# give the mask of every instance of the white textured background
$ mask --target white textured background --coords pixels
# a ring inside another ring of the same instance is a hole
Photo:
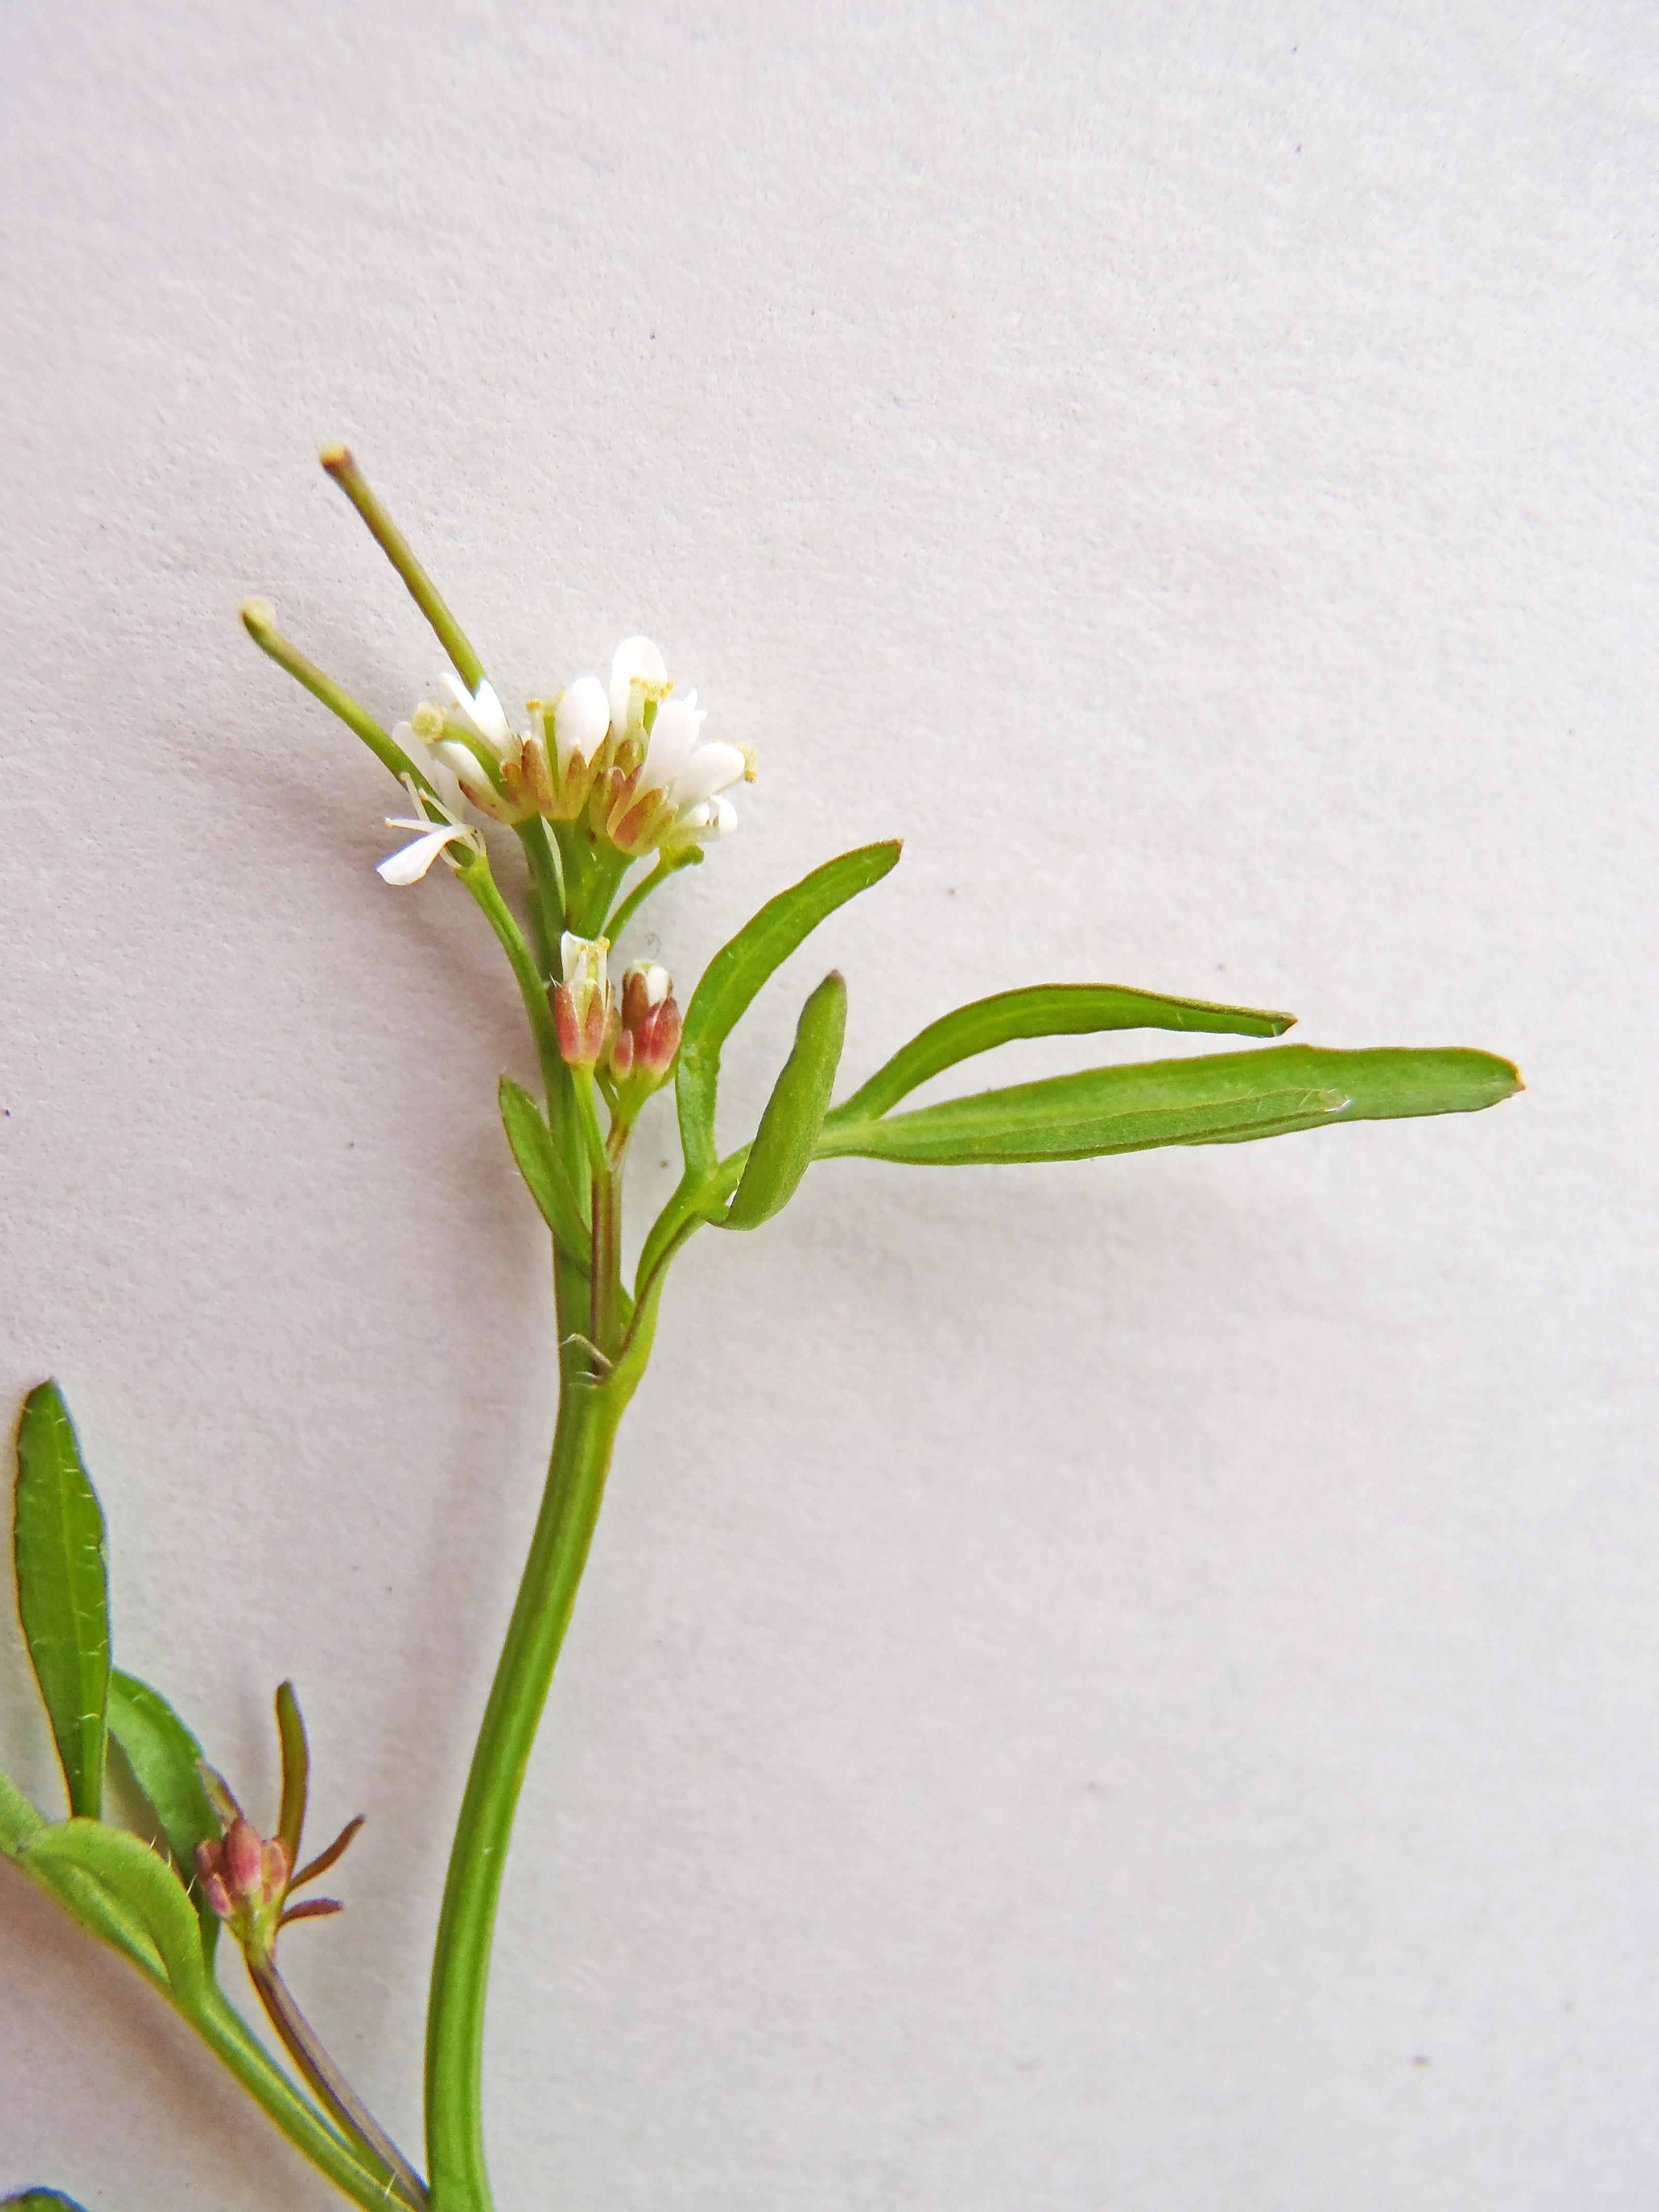
[[[301,1996],[394,2130],[418,2143],[419,2008],[448,1826],[537,1492],[550,1410],[544,1239],[494,1122],[494,1079],[528,1058],[494,946],[445,878],[395,895],[374,878],[391,786],[239,631],[246,590],[389,719],[432,686],[439,656],[313,453],[348,436],[516,699],[557,683],[640,627],[763,763],[738,836],[653,911],[665,957],[688,980],[755,903],[837,848],[899,830],[906,860],[793,962],[730,1052],[729,1127],[757,1111],[808,987],[833,957],[850,975],[854,1075],[946,1005],[1023,980],[1095,977],[1299,1010],[1310,1042],[1485,1044],[1523,1062],[1528,1096],[1487,1116],[1039,1170],[821,1170],[777,1224],[695,1246],[670,1294],[526,1798],[491,2012],[489,2118],[501,2212],[1602,2212],[1659,2193],[1659,1535],[1651,1428],[1656,240],[1659,26],[1645,4],[702,8],[25,3],[6,11],[4,586],[3,1406],[49,1370],[67,1387],[112,1525],[118,1656],[166,1688],[255,1802],[271,1808],[270,1689],[292,1672],[313,1728],[318,1833],[365,1809],[340,1922],[289,1939]],[[100,2212],[313,2212],[333,2199],[139,1985],[0,1868],[0,2185],[50,2179]],[[52,1765],[9,1606],[0,1636],[0,1753],[49,1806]],[[667,1113],[636,1178],[641,1205],[666,1189]]]

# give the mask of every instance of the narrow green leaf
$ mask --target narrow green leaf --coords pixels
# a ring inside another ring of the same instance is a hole
[[[714,1110],[721,1048],[726,1037],[771,974],[833,910],[886,876],[900,857],[901,842],[890,841],[855,849],[823,865],[764,905],[711,960],[687,1008],[676,1071],[677,1103],[688,1180],[700,1184],[715,1166]]]
[[[291,1682],[283,1681],[276,1693],[275,1708],[282,1754],[282,1790],[277,1835],[288,1848],[289,1869],[296,1865],[308,1801],[309,1753],[302,1717]]]
[[[955,1100],[882,1120],[824,1127],[817,1157],[861,1156],[920,1164],[961,1164],[1071,1159],[1181,1144],[1244,1140],[1345,1121],[1479,1110],[1512,1095],[1521,1081],[1510,1062],[1464,1048],[1340,1050],[1283,1045],[1261,1050],[1097,1069]]]
[[[735,1230],[752,1230],[780,1211],[793,1194],[811,1162],[824,1119],[844,1040],[847,1007],[846,985],[839,972],[832,971],[809,997],[799,1020],[794,1046],[768,1102],[734,1197],[720,1225]]]
[[[141,1838],[100,1821],[74,1818],[44,1828],[17,1856],[17,1863],[86,1927],[166,1982],[176,2001],[186,2010],[198,2009],[206,1995],[207,1978],[197,1918],[180,1881]]]
[[[84,2209],[63,2192],[43,2187],[32,2187],[0,2201],[0,2212],[84,2212]]]
[[[961,1060],[1018,1039],[1144,1028],[1276,1037],[1293,1024],[1295,1017],[1286,1013],[1233,1007],[1106,985],[1043,985],[1004,992],[954,1010],[919,1033],[828,1118],[830,1125],[876,1119],[915,1089]]]
[[[531,1094],[505,1075],[499,1085],[500,1108],[509,1145],[525,1181],[544,1218],[562,1249],[586,1275],[591,1270],[591,1238],[548,1125]]]
[[[46,1381],[28,1395],[19,1425],[14,1551],[21,1622],[65,1777],[71,1813],[94,1820],[100,1812],[106,1751],[106,1711],[110,1656],[106,1530],[101,1510],[84,1468],[69,1413],[55,1382]]]
[[[46,1826],[43,1818],[3,1768],[0,1770],[0,1852],[12,1856]]]
[[[164,1698],[151,1686],[117,1668],[109,1680],[109,1729],[159,1821],[169,1850],[183,1869],[191,1868],[198,1843],[218,1840],[223,1831],[201,1781],[198,1765],[204,1755],[199,1742]]]
[[[221,1924],[195,1880],[195,1851],[198,1843],[218,1840],[223,1831],[202,1783],[199,1768],[203,1754],[199,1742],[163,1697],[146,1683],[113,1668],[109,1686],[109,1731],[158,1820],[167,1844],[193,1898],[206,1954],[211,1960]]]

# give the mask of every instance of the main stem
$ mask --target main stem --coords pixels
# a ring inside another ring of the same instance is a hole
[[[632,1388],[631,1378],[598,1385],[575,1373],[567,1358],[547,1480],[532,1541],[473,1757],[452,1850],[437,1936],[427,2027],[426,2118],[432,2212],[492,2212],[482,2124],[482,2069],[487,1982],[494,1923],[514,1813],[532,1745],[590,1547],[618,1423]]]

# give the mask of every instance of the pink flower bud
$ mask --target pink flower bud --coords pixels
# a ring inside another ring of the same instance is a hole
[[[612,1069],[620,1077],[632,1070],[645,1080],[647,1089],[655,1089],[665,1078],[679,1045],[683,1022],[672,993],[672,981],[665,969],[653,963],[633,963],[623,977],[622,1020],[624,1035],[631,1040],[631,1049],[625,1067],[613,1052]]]
[[[232,1919],[234,1909],[228,1892],[223,1881],[216,1872],[205,1881],[204,1887],[210,1908],[220,1919],[228,1922]]]
[[[271,1903],[278,1901],[285,1891],[291,1869],[291,1860],[287,1846],[281,1838],[273,1838],[264,1844],[261,1857],[261,1887],[263,1901]]]
[[[635,1034],[635,1047],[641,1066],[659,1083],[666,1077],[682,1039],[682,1018],[672,995],[648,1011]]]
[[[240,1897],[251,1897],[260,1884],[263,1870],[264,1846],[258,1833],[246,1819],[239,1816],[231,1825],[224,1838],[221,1852],[221,1865],[230,1890]]]

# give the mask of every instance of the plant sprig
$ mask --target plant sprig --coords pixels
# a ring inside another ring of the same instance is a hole
[[[284,1784],[274,1831],[264,1836],[162,1695],[112,1664],[105,1520],[57,1384],[31,1392],[19,1425],[14,1553],[21,1619],[64,1775],[68,1816],[51,1820],[0,1771],[0,1850],[89,1932],[118,1951],[185,2018],[289,2138],[354,2203],[445,2212],[492,2212],[483,2136],[484,2007],[495,1912],[520,1787],[578,1591],[622,1418],[646,1370],[672,1263],[702,1226],[752,1232],[782,1211],[815,1163],[858,1158],[915,1165],[988,1165],[1085,1158],[1162,1146],[1244,1142],[1364,1120],[1482,1110],[1520,1087],[1510,1062],[1468,1048],[1334,1050],[1279,1042],[1292,1016],[1105,985],[1048,984],[1003,991],[938,1017],[836,1105],[848,987],[834,970],[806,998],[791,1050],[751,1138],[722,1158],[715,1133],[723,1050],[775,970],[841,906],[880,884],[901,858],[896,841],[873,842],[829,860],[769,901],[714,957],[681,1015],[666,969],[640,961],[613,981],[609,951],[647,899],[738,825],[730,792],[755,773],[747,749],[704,734],[695,692],[681,696],[647,639],[619,647],[607,682],[586,674],[510,720],[478,654],[349,453],[336,446],[321,457],[420,607],[450,664],[446,691],[388,729],[284,637],[266,600],[246,600],[241,617],[252,640],[358,737],[398,783],[409,842],[380,866],[389,884],[413,885],[441,860],[495,933],[519,988],[540,1074],[541,1099],[502,1076],[498,1097],[508,1146],[550,1236],[560,1398],[546,1486],[458,1817],[434,1952],[425,2064],[426,2179],[372,2116],[295,2004],[276,1961],[282,1931],[341,1907],[293,1894],[336,1864],[361,1822],[300,1868],[311,1753],[291,1685],[276,1696]],[[1010,1042],[1134,1029],[1255,1038],[1251,1048],[1092,1068],[896,1112],[922,1084]],[[623,1185],[631,1133],[647,1098],[674,1084],[683,1176],[645,1237],[631,1289],[622,1279]],[[216,1980],[221,1931],[235,1942],[293,2071],[257,2040]],[[112,1747],[155,1817],[143,1834],[106,1820],[103,1787]],[[511,896],[498,885],[487,830],[512,830],[524,870]],[[37,2187],[7,2205],[76,2208]]]

